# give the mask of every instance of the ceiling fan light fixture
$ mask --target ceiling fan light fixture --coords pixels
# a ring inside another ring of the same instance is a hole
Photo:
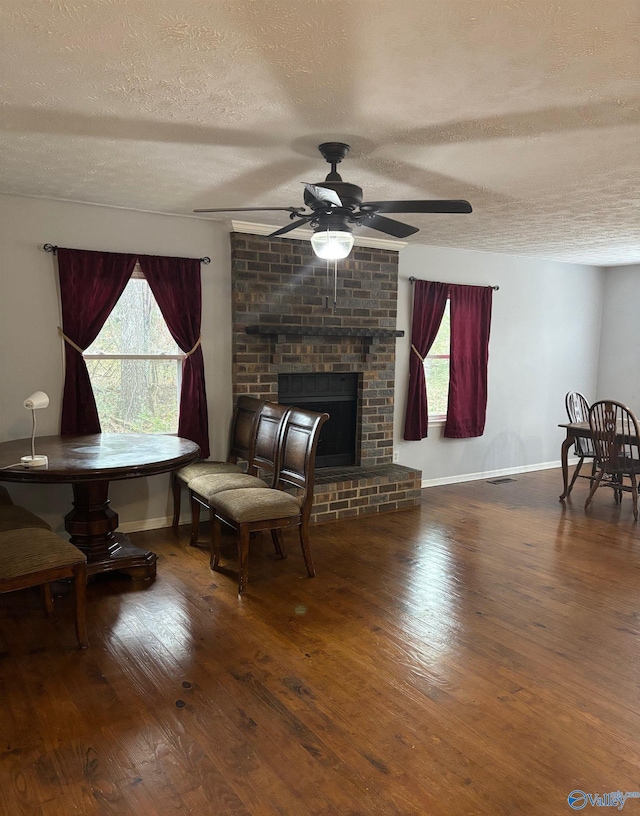
[[[354,236],[350,231],[344,230],[330,230],[322,229],[315,232],[311,238],[311,243],[313,250],[317,257],[328,260],[338,260],[346,258],[350,253],[354,244]]]

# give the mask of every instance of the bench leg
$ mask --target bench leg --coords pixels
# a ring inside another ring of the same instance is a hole
[[[79,647],[85,649],[89,646],[86,625],[86,593],[87,577],[86,564],[82,563],[75,566],[73,570],[74,576],[76,615],[76,631]]]

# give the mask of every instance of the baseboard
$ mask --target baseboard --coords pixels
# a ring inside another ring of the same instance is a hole
[[[435,479],[422,479],[421,488],[427,488],[442,485],[446,485],[471,481],[495,478],[511,475],[561,467],[561,461],[538,463],[538,464],[473,473]],[[118,532],[129,533],[171,527],[172,523],[172,516],[148,519],[120,523]],[[181,515],[180,524],[189,524],[191,520],[190,514],[185,516]],[[578,458],[568,460],[569,466],[577,464]],[[202,520],[207,520],[205,515]]]
[[[552,461],[554,462],[539,463],[531,465],[500,469],[489,471],[472,473],[434,479],[423,479],[421,483],[421,488],[426,488],[478,480],[484,480],[517,474],[557,468],[561,467],[561,461]],[[578,462],[578,458],[569,459],[568,465],[572,465]]]
[[[117,532],[128,533],[139,532],[156,529],[172,527],[172,516],[166,517],[162,517],[125,522],[118,525]],[[191,520],[190,514],[185,516],[181,515],[180,520],[180,525],[190,524]],[[206,512],[203,511],[202,519],[207,520]]]

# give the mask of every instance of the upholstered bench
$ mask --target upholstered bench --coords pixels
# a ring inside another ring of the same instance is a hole
[[[40,585],[43,589],[45,604],[48,614],[53,613],[53,601],[50,585],[52,581],[73,578],[75,587],[76,619],[76,631],[78,642],[82,649],[88,646],[86,623],[86,556],[76,547],[53,533],[46,522],[25,509],[14,504],[5,488],[0,486],[0,593],[8,592]]]
[[[50,526],[45,521],[34,514],[19,506],[13,504],[12,500],[6,488],[0,485],[0,532],[26,528],[37,528],[51,530]]]

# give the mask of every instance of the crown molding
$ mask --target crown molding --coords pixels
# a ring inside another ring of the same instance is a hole
[[[355,246],[383,249],[398,251],[407,245],[407,242],[396,240],[354,235],[354,242]],[[235,232],[266,236],[270,235],[277,228],[272,225],[261,224],[235,220],[231,220],[231,229]],[[310,240],[314,230],[304,228],[296,228],[288,233],[277,237],[287,239]]]

